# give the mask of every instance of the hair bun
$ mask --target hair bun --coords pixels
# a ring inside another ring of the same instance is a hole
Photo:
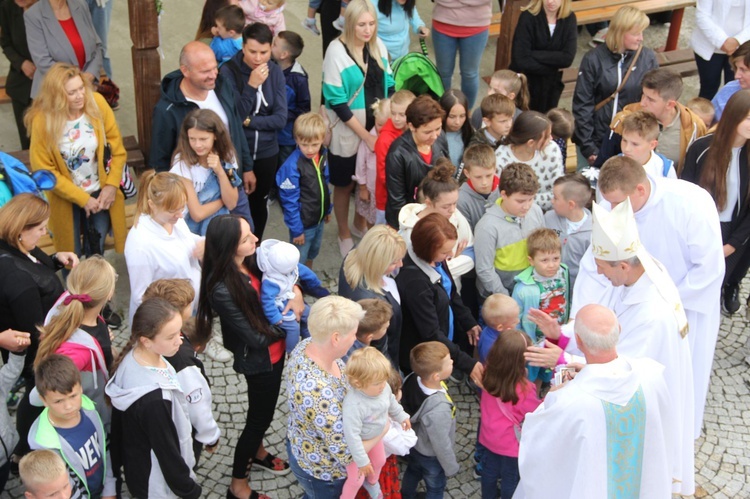
[[[450,181],[453,177],[455,175],[456,169],[449,158],[443,157],[437,160],[435,165],[428,174],[429,178],[437,182],[445,183]]]

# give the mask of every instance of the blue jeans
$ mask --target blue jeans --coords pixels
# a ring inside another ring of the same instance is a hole
[[[290,354],[299,342],[301,336],[303,339],[310,337],[307,324],[310,309],[309,305],[305,305],[305,307],[301,317],[301,321],[297,322],[295,314],[291,311],[283,317],[281,324],[279,325],[286,333],[285,344],[286,342],[286,351]],[[288,302],[284,302],[285,307]]]
[[[300,263],[303,263],[314,260],[318,255],[321,247],[325,222],[321,222],[317,225],[303,230],[305,237],[305,243],[298,247],[300,254]],[[293,238],[290,233],[290,243]]]
[[[106,237],[110,230],[111,223],[109,210],[100,211],[87,217],[84,209],[73,204],[73,215],[74,251],[77,255],[89,257],[93,254],[104,254],[104,246]],[[91,237],[94,230],[99,236]],[[100,192],[96,192],[91,195],[97,197]],[[81,234],[83,237],[83,249],[81,246]],[[98,237],[98,241],[93,241],[94,237]]]
[[[110,24],[113,5],[114,0],[108,0],[104,7],[99,7],[96,0],[87,0],[87,2],[91,15],[94,28],[102,43],[103,55],[103,67],[108,77],[112,78],[112,70],[111,63],[108,52],[108,35]],[[94,75],[98,78],[99,75]]]
[[[498,497],[497,490],[497,481],[501,481],[500,495],[503,499],[512,497],[518,484],[520,478],[518,466],[518,458],[499,455],[492,452],[486,448],[482,458],[482,472],[481,481],[482,499],[495,499]]]
[[[488,29],[478,34],[464,38],[456,38],[445,35],[433,29],[432,34],[437,67],[445,90],[450,89],[455,65],[456,54],[459,53],[459,66],[461,78],[461,91],[466,95],[469,105],[469,109],[473,107],[478,93],[479,83],[479,66],[487,43],[489,30]]]
[[[447,478],[436,456],[424,456],[412,448],[407,458],[408,464],[403,476],[401,491],[403,497],[408,498],[412,498],[416,496],[416,490],[419,482],[424,479],[426,487],[426,499],[443,499],[447,482]]]
[[[326,481],[318,479],[307,473],[300,467],[293,454],[289,440],[286,443],[287,454],[291,470],[304,492],[303,499],[338,499],[341,495],[346,478],[343,478],[331,481]]]

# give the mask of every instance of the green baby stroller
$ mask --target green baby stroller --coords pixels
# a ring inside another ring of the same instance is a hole
[[[422,53],[413,52],[400,57],[393,62],[392,68],[396,91],[403,89],[409,90],[418,96],[424,94],[430,95],[437,100],[444,94],[444,87],[436,66],[428,56],[427,48],[424,40],[420,40],[420,44],[422,49]]]

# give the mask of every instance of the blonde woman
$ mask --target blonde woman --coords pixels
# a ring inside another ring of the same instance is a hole
[[[349,201],[354,185],[352,178],[355,172],[357,151],[361,140],[365,142],[370,150],[374,150],[376,137],[369,133],[375,123],[372,106],[378,98],[386,98],[392,93],[394,84],[387,58],[387,50],[377,36],[377,12],[370,0],[353,0],[346,8],[344,33],[329,45],[326,51],[323,66],[323,93],[328,118],[333,126],[328,156],[330,177],[330,183],[334,186],[333,207],[337,222],[339,247],[343,258],[353,247],[352,234],[348,225]],[[365,218],[355,213],[354,230],[363,233],[367,230]]]
[[[286,373],[287,398],[289,405],[289,414],[287,436],[287,450],[290,466],[306,497],[333,498],[340,497],[347,475],[346,466],[351,460],[351,454],[344,440],[342,410],[343,402],[348,386],[344,363],[341,359],[349,350],[354,343],[359,322],[364,316],[364,311],[359,304],[339,296],[328,296],[317,301],[311,308],[309,318],[310,338],[302,341],[290,356]],[[366,452],[376,444],[372,440],[362,441]]]
[[[355,301],[371,298],[381,299],[389,303],[394,311],[385,337],[381,340],[373,341],[372,345],[389,357],[393,364],[397,366],[398,361],[401,325],[401,301],[397,286],[391,274],[403,265],[402,261],[406,253],[406,242],[394,229],[386,225],[376,225],[367,232],[357,247],[349,252],[341,267],[339,277],[339,295]]]
[[[529,109],[544,113],[557,106],[564,87],[561,70],[572,65],[577,49],[577,19],[571,8],[571,0],[533,0],[523,8],[514,33],[510,69],[525,74],[530,95]]]
[[[48,71],[34,100],[24,119],[25,124],[30,133],[30,163],[33,170],[47,170],[53,173],[57,180],[55,188],[47,193],[51,211],[49,226],[57,252],[74,252],[79,255],[103,254],[105,238],[112,228],[116,252],[123,252],[127,233],[125,220],[124,197],[119,187],[127,155],[113,111],[101,95],[93,91],[91,85],[78,68],[69,64],[57,63]],[[104,162],[105,143],[111,146],[111,161],[108,169]]]
[[[644,47],[638,56],[637,63],[631,64],[643,42],[643,32],[649,25],[649,18],[634,6],[622,6],[612,18],[605,43],[590,51],[584,56],[580,66],[572,106],[575,122],[573,141],[576,145],[579,154],[578,167],[583,168],[594,164],[598,155],[602,140],[609,131],[609,126],[613,116],[626,105],[641,100],[641,80],[644,74],[659,66],[653,50]],[[595,108],[603,102],[599,110]],[[630,76],[625,82],[628,71]]]

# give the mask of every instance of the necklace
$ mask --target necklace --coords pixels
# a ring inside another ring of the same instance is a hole
[[[153,363],[149,362],[145,359],[138,357],[142,357],[138,349],[134,349],[133,352],[133,356],[137,363],[141,365],[146,367],[161,368],[160,362],[161,358],[157,359],[157,363],[155,366]]]

